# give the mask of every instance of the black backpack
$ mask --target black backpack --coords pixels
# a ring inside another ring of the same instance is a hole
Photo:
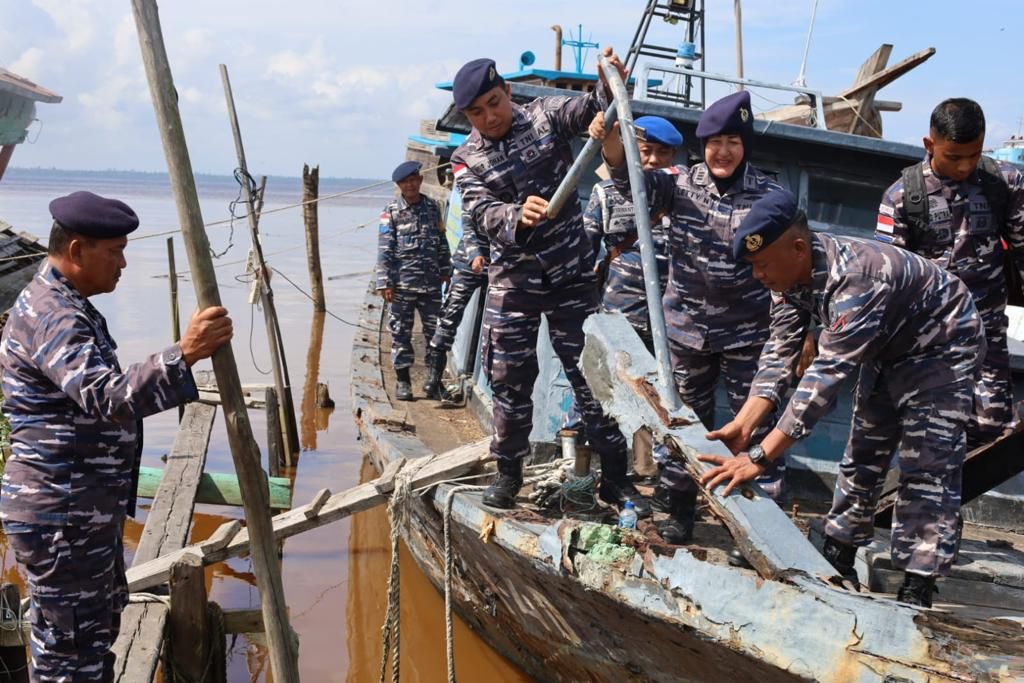
[[[923,169],[920,163],[902,169],[903,198],[902,211],[904,220],[912,230],[920,233],[927,229],[929,222],[927,195]],[[981,156],[977,168],[983,194],[988,202],[993,220],[998,227],[999,234],[1005,239],[1006,235],[1005,228],[1006,212],[1010,199],[1010,190],[998,163],[990,157]],[[1009,250],[1004,250],[1004,269],[1008,290],[1008,302],[1012,305],[1024,305],[1024,287]]]

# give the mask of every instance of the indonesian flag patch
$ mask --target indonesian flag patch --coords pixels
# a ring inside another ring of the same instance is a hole
[[[892,216],[888,216],[880,213],[877,218],[876,231],[883,234],[892,235],[894,232],[894,221]]]
[[[459,163],[452,166],[452,171],[453,169],[453,174],[455,178],[459,178],[462,174],[466,172],[467,168],[466,164]]]

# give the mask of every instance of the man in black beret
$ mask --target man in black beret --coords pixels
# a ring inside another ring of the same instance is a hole
[[[602,478],[599,494],[604,501],[619,506],[632,499],[641,517],[650,514],[649,506],[626,476],[626,442],[616,423],[604,415],[578,368],[584,337],[581,324],[597,307],[596,277],[591,267],[594,258],[584,231],[580,203],[570,200],[556,217],[547,218],[548,202],[573,162],[573,142],[583,133],[594,116],[607,107],[610,97],[602,76],[592,91],[577,97],[542,97],[522,106],[514,103],[492,60],[482,59],[466,63],[453,80],[453,100],[474,128],[452,157],[452,167],[464,209],[492,244],[482,359],[492,391],[494,436],[490,449],[497,461],[499,476],[483,495],[484,504],[499,508],[513,508],[522,483],[522,460],[529,452],[533,413],[532,393],[538,373],[537,344],[541,316],[547,320],[551,343],[572,386],[577,406],[582,413],[589,442],[601,458]],[[602,54],[625,75],[621,62],[608,47]]]
[[[701,459],[716,465],[701,478],[709,488],[725,482],[725,496],[738,485],[758,477],[796,441],[805,437],[831,408],[845,379],[859,370],[851,434],[839,471],[832,507],[826,523],[823,554],[844,577],[856,584],[855,548],[872,542],[878,492],[895,452],[899,457],[900,485],[893,521],[891,553],[893,565],[906,573],[897,599],[910,604],[931,606],[935,577],[947,574],[955,557],[967,423],[973,408],[972,387],[986,346],[981,321],[967,286],[959,279],[922,257],[890,245],[810,231],[793,195],[781,189],[755,203],[734,236],[733,255],[751,264],[755,278],[773,292],[771,328],[748,399],[733,421],[707,436],[724,441],[737,456],[702,455]],[[773,429],[758,445],[747,448],[751,434],[781,406],[794,378],[803,340],[812,320],[820,326],[819,351],[796,387]]]
[[[124,266],[127,235],[137,228],[139,219],[125,203],[86,192],[77,192],[50,202],[54,222],[48,244],[48,259],[18,297],[0,341],[4,410],[10,421],[12,454],[5,467],[0,492],[0,516],[6,537],[28,579],[32,608],[32,680],[112,681],[114,659],[110,649],[118,634],[121,612],[127,601],[122,537],[124,517],[134,514],[141,453],[142,418],[198,398],[190,367],[231,340],[233,326],[225,308],[210,307],[195,314],[180,342],[122,370],[103,316],[89,303],[89,297],[114,291]]]
[[[398,165],[391,176],[401,195],[385,207],[380,217],[376,271],[377,289],[389,305],[389,328],[392,338],[392,359],[397,378],[395,396],[397,400],[408,401],[413,399],[410,371],[415,359],[412,337],[415,315],[418,310],[427,349],[434,334],[442,303],[441,288],[451,280],[451,259],[440,204],[420,192],[422,181],[419,162],[407,161]],[[440,386],[429,381],[423,385],[426,398],[440,399]],[[433,368],[433,358],[427,358],[427,366]]]

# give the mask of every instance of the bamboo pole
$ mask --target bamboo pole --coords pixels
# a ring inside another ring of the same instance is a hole
[[[251,539],[252,563],[258,587],[273,675],[276,683],[298,683],[297,646],[292,639],[269,511],[266,476],[260,465],[260,455],[249,421],[231,345],[225,345],[213,355],[212,361],[224,405],[229,444],[242,491],[247,530]],[[132,7],[139,37],[140,47],[162,141],[184,241],[200,308],[219,305],[221,301],[212,262],[177,101],[177,96],[160,26],[156,0],[132,0]]]
[[[303,171],[303,209],[307,251],[307,260],[310,278],[311,290],[315,312],[325,312],[326,308],[320,254],[318,228],[318,208],[319,166],[310,169],[308,165],[304,164]]]
[[[285,440],[285,465],[291,467],[299,450],[299,442],[287,362],[283,349],[280,327],[270,281],[270,277],[263,254],[259,233],[255,200],[251,192],[244,192],[248,220],[254,253],[257,259],[259,284],[274,377],[283,416]],[[219,67],[223,85],[239,168],[245,178],[249,178],[238,118],[226,65],[222,63]]]

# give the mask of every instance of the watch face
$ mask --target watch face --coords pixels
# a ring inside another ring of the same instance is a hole
[[[175,348],[171,350],[164,352],[163,357],[163,363],[169,365],[178,363],[181,359],[182,355],[180,349]]]

